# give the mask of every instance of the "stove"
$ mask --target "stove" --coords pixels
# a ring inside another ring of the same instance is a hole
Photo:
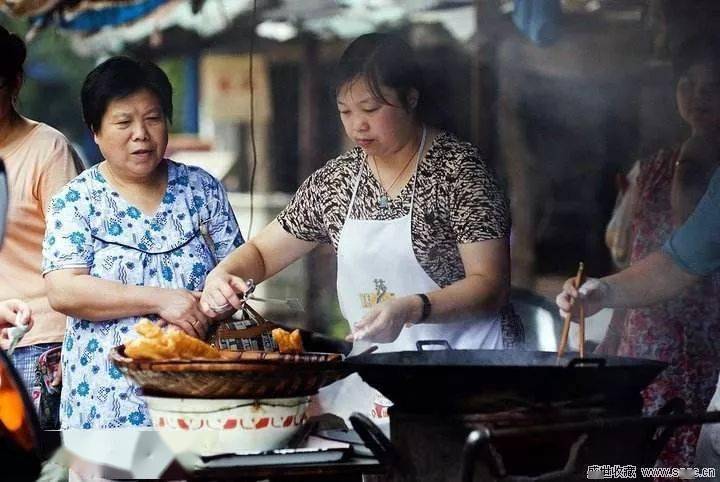
[[[658,418],[641,416],[642,401],[639,395],[630,399],[609,401],[587,400],[571,400],[546,404],[522,404],[501,408],[497,404],[481,407],[473,413],[411,412],[394,407],[390,408],[391,443],[372,430],[371,440],[363,438],[380,460],[392,467],[389,479],[395,482],[443,482],[556,480],[561,481],[587,480],[589,466],[652,466],[670,431],[657,431]],[[681,421],[682,415],[671,415],[683,410],[682,404],[674,403],[665,409],[668,423]],[[367,431],[353,423],[360,436]]]

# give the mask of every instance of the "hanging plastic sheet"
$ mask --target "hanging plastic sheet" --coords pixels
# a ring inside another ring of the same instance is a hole
[[[559,24],[562,14],[560,0],[515,0],[515,6],[512,18],[515,25],[523,34],[533,42],[541,46],[548,45],[555,41],[558,35],[559,29]]]

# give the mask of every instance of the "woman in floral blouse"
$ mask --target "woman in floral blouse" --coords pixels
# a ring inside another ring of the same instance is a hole
[[[147,316],[201,338],[206,334],[208,319],[197,305],[208,272],[243,240],[223,187],[215,178],[199,168],[184,166],[163,157],[168,139],[168,123],[172,116],[171,87],[166,75],[156,65],[116,56],[101,64],[88,75],[82,89],[83,115],[106,160],[70,181],[51,201],[43,250],[43,270],[53,308],[68,315],[62,360],[63,382],[61,401],[61,428],[104,428],[151,425],[144,403],[137,395],[137,387],[124,378],[108,359],[109,349],[136,335],[132,329],[139,317]]]

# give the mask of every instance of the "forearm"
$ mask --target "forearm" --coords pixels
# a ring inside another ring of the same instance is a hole
[[[234,276],[238,276],[246,280],[251,279],[257,284],[271,276],[271,274],[266,273],[265,265],[262,255],[256,246],[251,240],[236,249],[222,261],[218,265],[219,268]]]
[[[438,291],[426,293],[432,305],[430,316],[423,322],[428,323],[447,323],[475,317],[479,318],[494,314],[506,304],[509,294],[509,281],[496,278],[490,278],[483,275],[470,275]],[[422,313],[422,302],[419,296],[414,296],[414,320],[419,320]]]
[[[76,318],[91,321],[102,321],[149,314],[155,314],[161,309],[160,305],[163,288],[128,285],[115,281],[105,280],[89,275],[77,275],[57,286],[48,286],[48,299],[52,308],[57,311]]]
[[[683,270],[665,253],[658,251],[627,269],[613,275],[604,278],[600,280],[608,285],[608,293],[603,301],[604,306],[610,308],[627,308],[647,306],[666,301],[676,296],[697,281],[699,277]]]

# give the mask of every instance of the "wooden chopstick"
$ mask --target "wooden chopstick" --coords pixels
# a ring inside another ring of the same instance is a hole
[[[568,340],[571,319],[571,315],[569,313],[564,319],[563,327],[557,355],[558,360],[562,357],[566,348]],[[580,356],[584,358],[584,310],[581,303],[579,320],[580,326],[579,334],[580,340]],[[580,287],[584,281],[584,263],[580,261],[573,285],[576,289]]]

